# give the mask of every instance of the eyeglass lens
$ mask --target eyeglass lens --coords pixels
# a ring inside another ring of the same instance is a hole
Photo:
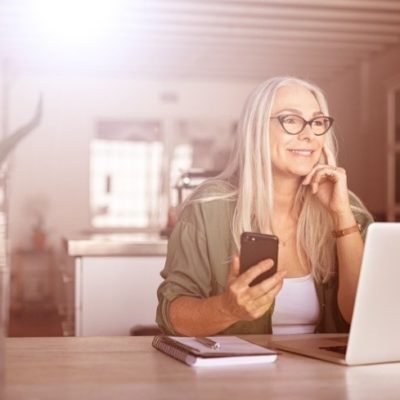
[[[316,135],[321,135],[327,132],[331,125],[333,121],[329,118],[324,116],[314,118],[309,121],[307,121],[301,117],[296,115],[288,115],[279,117],[280,123],[287,133],[294,134],[299,134],[305,127],[307,123],[311,126],[312,132]]]

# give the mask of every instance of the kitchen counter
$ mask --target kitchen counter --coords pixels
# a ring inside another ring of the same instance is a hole
[[[167,252],[167,239],[163,238],[156,234],[136,233],[138,234],[98,234],[87,236],[75,237],[66,239],[68,254],[73,257],[100,256],[165,256]]]
[[[68,255],[73,259],[74,263],[73,275],[74,285],[73,307],[74,311],[74,326],[73,331],[76,336],[108,336],[129,335],[131,329],[140,326],[154,325],[157,305],[157,289],[162,281],[160,273],[164,266],[167,252],[167,239],[163,238],[156,234],[136,233],[138,234],[97,234],[66,239]]]

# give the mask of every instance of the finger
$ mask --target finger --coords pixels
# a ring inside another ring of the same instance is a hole
[[[283,280],[281,280],[267,293],[260,298],[258,300],[262,302],[262,304],[265,304],[272,303],[275,299],[278,293],[279,293],[283,286]]]
[[[318,192],[319,186],[321,184],[327,181],[331,181],[334,182],[337,180],[334,176],[334,174],[333,170],[328,169],[324,169],[317,172],[310,183],[312,193],[314,194]]]
[[[270,291],[277,285],[283,283],[283,278],[287,275],[287,271],[285,270],[280,270],[273,275],[269,278],[268,278],[256,285],[252,286],[249,290],[249,295],[254,299],[256,299],[263,296]]]
[[[316,172],[324,168],[326,168],[326,165],[320,164],[316,166],[310,171],[310,172],[304,179],[302,183],[304,185],[309,185],[314,176]]]
[[[282,288],[283,284],[283,277],[266,293],[254,300],[252,305],[251,314],[256,318],[261,317],[270,307],[279,292]]]
[[[336,168],[330,167],[319,171],[315,174],[312,182],[311,183],[312,193],[314,194],[318,192],[319,186],[320,185],[325,182],[329,181],[333,183],[335,183],[339,181],[339,175],[340,173]]]
[[[312,184],[316,183],[318,184],[325,180],[337,181],[338,177],[339,177],[340,171],[337,170],[336,167],[326,167],[322,169],[321,169],[315,173],[312,182],[311,181]]]
[[[336,160],[334,155],[332,151],[325,145],[323,148],[323,151],[326,157],[327,164],[331,166],[336,166]]]
[[[249,286],[252,281],[258,276],[262,273],[270,269],[271,269],[275,262],[271,259],[266,259],[251,267],[246,271],[239,276],[238,281],[248,286]]]

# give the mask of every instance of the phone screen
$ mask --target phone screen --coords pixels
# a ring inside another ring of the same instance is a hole
[[[250,286],[256,285],[276,273],[278,264],[278,248],[279,240],[277,236],[273,235],[249,232],[243,232],[241,236],[240,265],[240,273],[244,272],[251,267],[266,259],[272,259],[274,263],[273,267],[269,270],[262,273],[251,282]]]

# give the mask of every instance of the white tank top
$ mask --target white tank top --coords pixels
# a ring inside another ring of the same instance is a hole
[[[287,278],[285,279],[281,290],[275,298],[275,304],[272,319],[272,324],[273,334],[277,334],[281,335],[288,334],[302,334],[314,332],[316,323],[319,316],[320,310],[317,294],[312,276],[311,274],[297,278]]]

